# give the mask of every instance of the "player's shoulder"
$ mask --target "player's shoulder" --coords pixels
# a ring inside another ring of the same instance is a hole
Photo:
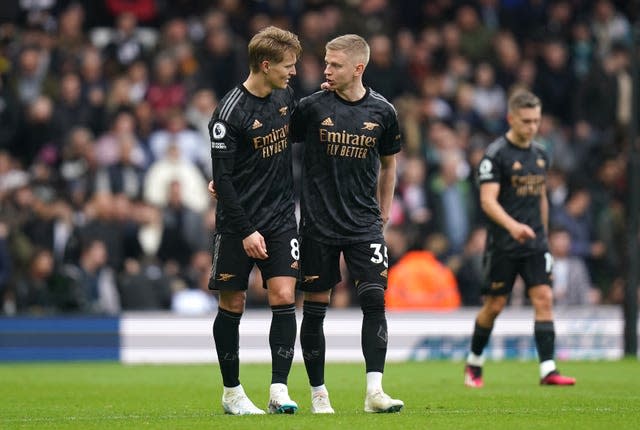
[[[378,105],[382,109],[391,113],[397,116],[397,112],[395,108],[392,103],[387,100],[383,95],[377,92],[371,88],[369,88],[369,97],[372,103]]]
[[[489,144],[485,152],[485,156],[491,158],[495,158],[508,147],[508,142],[505,136],[500,136]]]
[[[242,86],[238,85],[228,92],[220,101],[214,113],[213,120],[216,121],[221,121],[227,123],[233,123],[244,117],[243,113],[244,111],[243,106],[247,101],[246,93]]]
[[[295,100],[295,95],[293,89],[288,86],[283,89],[277,89],[273,90],[271,98],[277,103],[282,102],[289,104]]]
[[[326,99],[333,98],[331,92],[326,90],[319,90],[315,92],[300,99],[300,106],[307,106],[312,104],[320,100]]]
[[[531,145],[532,149],[537,155],[541,155],[542,156],[547,157],[547,151],[544,145],[534,140]]]

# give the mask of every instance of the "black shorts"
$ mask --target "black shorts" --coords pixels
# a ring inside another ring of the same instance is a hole
[[[387,248],[383,236],[378,239],[370,242],[364,242],[347,245],[328,245],[309,238],[301,238],[301,245],[299,290],[307,292],[318,292],[330,290],[341,280],[340,267],[340,253],[342,252],[351,278],[356,282],[366,282],[382,285],[386,290],[387,284],[387,271],[388,267]]]
[[[242,291],[247,289],[249,275],[255,263],[260,270],[266,286],[266,280],[278,276],[298,277],[299,269],[298,261],[300,252],[297,231],[293,229],[271,237],[265,237],[268,258],[264,260],[254,259],[247,255],[242,244],[242,238],[234,235],[218,234],[214,235],[213,258],[209,282],[209,289],[227,291]]]
[[[532,287],[540,285],[551,285],[550,275],[552,270],[553,260],[551,253],[547,251],[543,251],[523,257],[513,257],[505,253],[485,252],[484,259],[485,283],[480,293],[493,296],[507,295],[511,293],[516,277],[519,274],[523,279],[527,290]]]

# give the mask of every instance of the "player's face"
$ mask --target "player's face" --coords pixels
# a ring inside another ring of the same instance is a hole
[[[324,73],[326,81],[329,85],[331,90],[340,91],[345,89],[351,85],[357,72],[357,64],[350,58],[348,56],[345,51],[327,50],[325,56],[325,68]]]
[[[523,143],[531,141],[537,133],[541,122],[541,109],[539,106],[532,108],[522,108],[509,113],[507,117],[509,124],[514,136],[521,142]]]
[[[287,51],[283,56],[282,61],[277,63],[273,62],[269,63],[267,71],[267,78],[273,89],[283,89],[287,87],[291,78],[296,75],[296,67],[295,67],[297,60],[295,53],[291,51]]]

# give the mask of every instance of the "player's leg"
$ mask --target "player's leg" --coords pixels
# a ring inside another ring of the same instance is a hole
[[[558,372],[554,358],[555,352],[555,330],[553,318],[553,296],[550,279],[550,275],[552,268],[552,257],[548,252],[533,255],[527,259],[523,273],[523,277],[527,286],[532,285],[527,292],[534,308],[534,336],[540,362],[540,385],[575,385],[575,378],[563,376]]]
[[[246,395],[239,379],[239,325],[245,306],[248,275],[252,265],[244,252],[240,239],[221,235],[216,235],[214,242],[213,263],[209,283],[210,289],[219,291],[219,307],[213,326],[213,335],[221,373],[223,381],[223,389],[222,404],[225,412],[232,415],[265,414],[262,410],[256,407]]]
[[[329,395],[325,383],[324,377],[326,348],[323,328],[324,320],[330,299],[331,289],[340,279],[339,262],[339,249],[316,242],[307,238],[301,242],[301,274],[298,288],[304,293],[303,310],[303,317],[300,334],[300,339],[305,367],[307,372],[311,389],[311,412],[321,414],[334,413],[329,400]]]
[[[272,311],[272,316],[269,335],[269,342],[272,360],[272,374],[268,409],[270,413],[295,413],[298,408],[297,403],[290,398],[288,393],[287,382],[293,359],[296,334],[295,295],[295,288],[298,271],[298,260],[299,248],[296,230],[291,231],[265,238],[269,256],[268,260],[258,261],[257,263],[266,282],[268,301]]]
[[[489,341],[495,321],[506,305],[508,296],[511,291],[517,272],[516,262],[503,255],[487,252],[484,257],[484,268],[486,275],[485,283],[481,292],[484,297],[483,305],[477,314],[472,335],[470,351],[467,357],[464,371],[465,377],[464,382],[466,386],[480,389],[483,385],[482,369],[484,362],[483,352]]]
[[[356,289],[363,315],[361,338],[361,344],[365,362],[367,384],[364,408],[365,412],[399,412],[405,404],[400,400],[391,398],[383,390],[382,381],[386,357],[388,338],[387,324],[385,308],[384,293],[387,286],[387,272],[388,266],[386,244],[381,236],[377,241],[356,244],[344,247],[345,260],[350,273],[355,282]]]

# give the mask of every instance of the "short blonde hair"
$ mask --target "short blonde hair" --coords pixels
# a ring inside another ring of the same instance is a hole
[[[525,89],[516,89],[509,98],[508,103],[508,111],[511,112],[524,108],[534,108],[542,106],[541,100],[537,96],[531,92]]]
[[[284,55],[287,51],[292,51],[298,60],[302,52],[301,44],[297,36],[293,33],[274,26],[269,26],[257,33],[250,41],[248,47],[248,58],[250,70],[254,72],[259,71],[261,62],[265,60],[275,62],[282,62]]]
[[[349,58],[353,59],[358,63],[362,63],[366,66],[368,64],[370,53],[370,49],[368,44],[365,39],[358,35],[354,34],[347,34],[335,38],[328,42],[325,47],[326,50],[345,51]]]

